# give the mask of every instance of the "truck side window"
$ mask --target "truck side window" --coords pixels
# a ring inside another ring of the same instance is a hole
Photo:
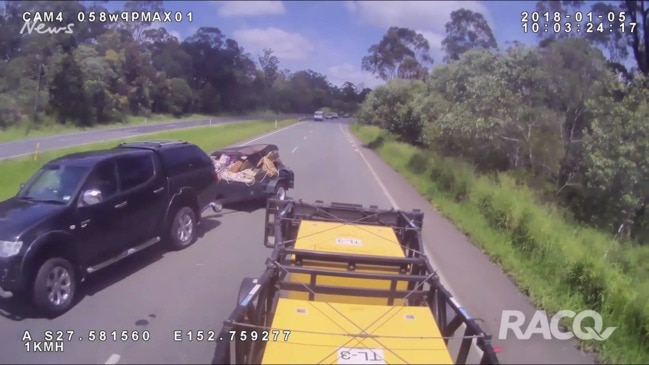
[[[147,153],[137,155],[125,156],[117,160],[117,169],[120,185],[120,189],[123,191],[134,188],[146,183],[154,176],[155,172],[154,162],[152,158],[152,155]]]
[[[189,145],[167,150],[161,152],[163,164],[168,172],[173,175],[180,174],[190,171],[192,167],[205,166],[211,166],[212,162],[210,158],[201,150],[197,147]]]
[[[110,198],[118,192],[117,178],[116,176],[115,161],[109,161],[98,164],[88,178],[82,190],[88,190],[95,189],[101,191],[103,200]]]

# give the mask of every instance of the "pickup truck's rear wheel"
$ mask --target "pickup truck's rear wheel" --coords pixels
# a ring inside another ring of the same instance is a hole
[[[175,214],[170,230],[170,242],[173,248],[177,250],[183,249],[192,244],[196,236],[196,217],[194,211],[189,207],[182,207]]]
[[[68,260],[61,258],[50,258],[43,263],[38,270],[33,285],[33,299],[35,306],[49,316],[57,316],[63,314],[73,305],[77,289],[77,283],[74,268]]]
[[[285,184],[281,183],[278,183],[275,188],[275,193],[274,198],[280,200],[285,200],[287,194]]]

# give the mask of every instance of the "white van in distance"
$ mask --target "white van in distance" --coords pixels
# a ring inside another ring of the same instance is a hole
[[[316,111],[313,117],[314,122],[315,121],[323,121],[324,119],[324,112],[320,111]]]

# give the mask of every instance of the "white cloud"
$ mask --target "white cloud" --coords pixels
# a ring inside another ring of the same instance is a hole
[[[281,60],[296,61],[308,59],[314,50],[313,43],[300,34],[288,32],[278,28],[272,27],[266,28],[252,28],[236,30],[233,34],[233,38],[247,50],[253,53],[260,53],[266,48],[272,48],[274,55]]]
[[[335,65],[328,68],[327,77],[332,84],[340,86],[348,81],[356,85],[363,84],[367,87],[373,88],[384,83],[384,81],[376,78],[368,72],[356,69],[355,67],[348,63]]]
[[[253,16],[276,15],[286,14],[286,10],[282,1],[216,1],[214,2],[219,8],[218,15],[222,17]]]
[[[423,35],[429,42],[433,56],[437,58],[441,56],[441,42],[445,36],[445,25],[450,19],[450,14],[454,11],[462,8],[483,14],[489,23],[493,26],[488,9],[478,1],[359,1],[346,1],[344,5],[348,12],[357,17],[363,22],[386,30],[391,26],[405,27],[415,30]]]

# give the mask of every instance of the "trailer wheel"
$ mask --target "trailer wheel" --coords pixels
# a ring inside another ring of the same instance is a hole
[[[275,187],[274,198],[282,201],[286,199],[286,195],[287,195],[285,184],[283,182],[279,182]]]

